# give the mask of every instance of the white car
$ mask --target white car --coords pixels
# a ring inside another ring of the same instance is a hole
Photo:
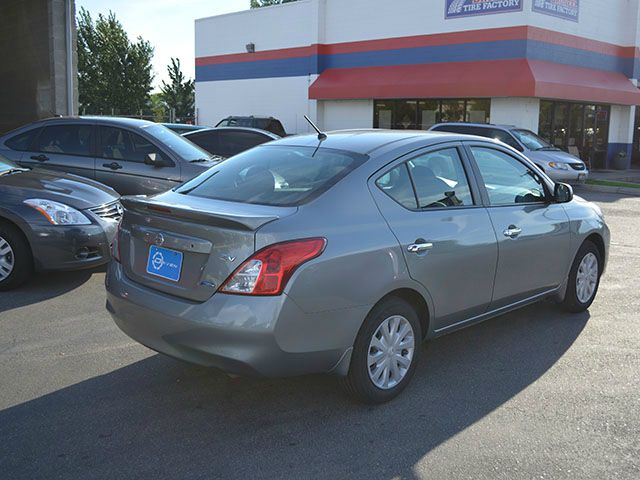
[[[463,123],[441,123],[434,126],[429,130],[473,135],[496,139],[514,148],[524,154],[549,176],[554,181],[573,183],[583,183],[587,179],[589,172],[584,162],[577,157],[566,152],[550,144],[533,132],[513,126],[503,125]]]

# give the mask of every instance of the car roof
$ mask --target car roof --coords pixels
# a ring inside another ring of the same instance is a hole
[[[54,124],[62,124],[83,122],[90,121],[94,123],[110,125],[116,125],[134,127],[139,127],[151,125],[158,125],[157,123],[142,119],[135,118],[104,116],[63,116],[59,117],[51,117],[34,122],[24,126],[33,126],[38,125],[40,126]]]
[[[501,124],[482,123],[460,122],[444,122],[436,124],[431,127],[432,128],[443,126],[464,126],[475,127],[492,128],[496,128],[500,129],[509,130],[519,128],[513,125]]]
[[[206,127],[183,134],[183,136],[187,138],[193,135],[211,131],[245,131],[247,132],[261,134],[270,138],[274,139],[280,139],[281,137],[269,131],[264,130],[255,128],[247,127],[237,127],[233,126],[231,127]]]
[[[198,129],[206,129],[210,127],[199,125],[188,124],[176,123],[170,123],[164,122],[159,124],[168,127],[182,128],[194,130],[194,131]]]
[[[360,129],[356,130],[344,130],[325,132],[328,137],[321,142],[322,148],[329,148],[363,154],[369,154],[377,150],[392,144],[411,143],[411,141],[425,141],[424,146],[450,141],[476,140],[486,142],[494,142],[493,140],[482,137],[448,132],[437,132],[418,130],[394,130],[372,129]],[[317,134],[306,134],[282,138],[268,145],[308,146],[317,147],[319,142]]]
[[[224,118],[221,120],[236,119],[259,119],[278,120],[274,117],[270,116],[263,116],[243,115],[232,115]]]

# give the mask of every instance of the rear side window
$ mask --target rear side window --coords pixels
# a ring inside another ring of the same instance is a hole
[[[384,192],[405,207],[412,209],[418,208],[423,209],[456,207],[473,205],[473,200],[467,177],[458,151],[455,147],[427,153],[402,164],[379,178],[376,183]]]
[[[306,202],[326,191],[356,168],[365,162],[368,157],[364,155],[338,150],[308,147],[282,146],[273,146],[258,147],[242,153],[209,169],[204,173],[174,190],[182,194],[235,202],[279,206],[295,206]]]
[[[24,151],[29,150],[33,142],[33,141],[40,129],[36,128],[18,134],[10,138],[4,142],[6,146],[13,150],[20,151]]]
[[[57,125],[44,127],[36,142],[35,150],[41,152],[60,154],[86,156],[92,156],[93,125],[86,125],[70,124],[68,125]]]
[[[219,150],[219,133],[214,131],[209,131],[196,134],[192,134],[186,137],[185,138],[211,153],[218,155],[220,155]]]
[[[410,209],[416,209],[417,205],[416,198],[409,174],[407,164],[403,163],[385,174],[376,181],[377,186],[385,193],[401,205]]]
[[[257,133],[241,131],[221,131],[218,136],[219,142],[219,152],[214,152],[226,157],[230,157],[244,151],[271,140],[269,138]]]

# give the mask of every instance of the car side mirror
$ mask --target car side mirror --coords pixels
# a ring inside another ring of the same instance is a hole
[[[167,166],[167,162],[163,159],[162,155],[158,153],[148,153],[145,158],[144,162],[146,165],[150,165],[156,167],[162,167]]]
[[[567,203],[573,201],[573,190],[571,186],[567,184],[563,183],[556,183],[554,190],[554,199],[556,203]]]

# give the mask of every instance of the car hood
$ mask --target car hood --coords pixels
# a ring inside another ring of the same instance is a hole
[[[10,190],[13,195],[26,198],[39,198],[61,202],[77,209],[85,209],[112,202],[119,198],[118,194],[112,189],[95,181],[70,174],[38,168],[28,171],[0,176],[0,188]]]
[[[532,160],[536,160],[541,161],[548,162],[555,161],[553,162],[574,163],[584,163],[580,159],[564,151],[528,151],[527,156]]]

